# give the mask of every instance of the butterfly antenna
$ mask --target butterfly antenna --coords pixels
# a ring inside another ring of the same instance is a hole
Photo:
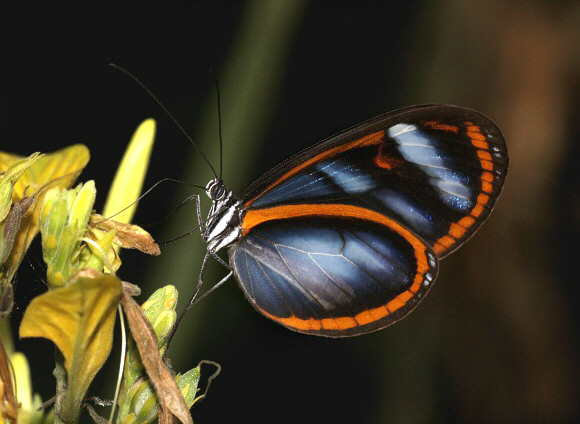
[[[149,89],[134,75],[125,69],[114,63],[109,63],[109,66],[121,72],[130,78],[142,88],[157,104],[163,111],[172,121],[182,133],[189,141],[201,155],[211,169],[215,177],[218,178],[218,174],[216,172],[214,167],[200,148],[179,122],[150,89]],[[220,143],[220,152],[221,150],[221,141]],[[221,152],[220,154],[220,162],[221,160]],[[220,171],[220,179],[221,177],[221,170]]]
[[[216,88],[217,102],[218,122],[219,144],[220,161],[219,168],[219,177],[220,181],[222,180],[223,158],[223,145],[222,136],[221,101],[219,82],[219,79],[216,72],[212,70],[214,76]]]
[[[163,178],[155,183],[148,189],[144,192],[134,201],[122,209],[111,215],[95,223],[96,224],[106,221],[115,217],[134,205],[147,195],[159,185],[165,182],[172,182],[181,184],[205,190],[205,187],[199,185],[187,183],[180,180],[169,178]],[[190,198],[186,199],[189,200]],[[178,206],[181,207],[182,205]]]

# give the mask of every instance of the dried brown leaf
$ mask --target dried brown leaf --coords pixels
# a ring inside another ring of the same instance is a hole
[[[90,220],[89,225],[101,231],[107,232],[114,228],[115,236],[114,243],[124,248],[131,249],[136,249],[144,253],[151,255],[157,256],[161,253],[159,247],[155,242],[151,235],[140,227],[136,225],[122,223],[111,219],[107,219],[98,214],[92,214]]]
[[[193,424],[192,418],[184,398],[175,381],[171,373],[163,361],[159,352],[157,337],[150,323],[146,318],[141,308],[128,293],[123,292],[122,299],[123,306],[128,319],[130,329],[139,351],[142,362],[155,389],[160,406],[159,423],[164,423],[171,424],[172,420],[171,413],[184,424]]]
[[[13,203],[6,217],[4,224],[4,251],[2,257],[0,257],[0,266],[4,263],[12,250],[13,245],[23,217],[34,201],[34,197],[24,197],[24,198]]]

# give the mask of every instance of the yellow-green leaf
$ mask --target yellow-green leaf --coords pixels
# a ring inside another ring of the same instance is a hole
[[[15,185],[14,190],[15,199],[20,199],[26,194],[28,196],[46,189],[45,185],[61,187],[70,187],[88,162],[90,156],[87,147],[83,145],[76,144],[52,153],[43,155],[31,166],[24,172]],[[25,159],[25,157],[0,151],[0,172],[4,172],[15,162]]]
[[[120,261],[116,255],[114,249],[112,248],[115,237],[115,231],[111,230],[98,238],[91,237],[91,232],[87,233],[87,237],[94,241],[96,245],[91,244],[87,244],[88,249],[81,252],[81,267],[107,271],[113,273],[117,270],[120,265]],[[112,268],[108,270],[107,265]]]
[[[113,215],[116,221],[124,223],[130,223],[138,204],[136,203],[129,207],[127,206],[136,201],[140,195],[154,141],[155,129],[155,121],[152,119],[146,119],[136,130],[122,159],[109,192],[103,213],[104,217],[109,217]]]
[[[49,339],[55,343],[64,357],[64,365],[67,372],[68,384],[64,402],[65,408],[75,409],[80,403],[95,375],[107,358],[111,350],[116,309],[121,296],[121,281],[115,276],[108,274],[102,274],[95,278],[80,278],[69,286],[52,290],[33,299],[25,312],[20,328],[20,337],[43,337]]]
[[[82,266],[79,254],[82,248],[82,239],[86,232],[90,214],[92,210],[96,194],[95,183],[91,180],[83,184],[79,184],[74,189],[66,190],[51,189],[44,197],[43,203],[40,207],[40,229],[42,236],[43,257],[47,265],[47,277],[49,288],[59,287],[65,285],[71,276],[77,273]]]
[[[13,201],[21,200],[25,195],[34,197],[34,203],[22,218],[19,229],[15,237],[11,252],[0,273],[0,299],[2,299],[4,292],[8,290],[9,284],[34,236],[38,233],[38,227],[40,211],[40,205],[45,194],[52,187],[67,188],[73,184],[89,160],[89,151],[84,145],[74,145],[67,148],[40,157],[23,172],[15,183],[12,195]],[[5,172],[18,162],[26,159],[25,157],[7,153],[0,151],[0,173]],[[9,310],[1,310],[0,314],[9,312]]]
[[[16,352],[11,355],[11,360],[16,378],[17,382],[16,386],[17,392],[17,398],[20,405],[18,411],[18,423],[22,424],[31,423],[40,423],[45,413],[37,408],[41,407],[42,401],[39,395],[32,392],[32,384],[29,365],[26,356],[20,352]]]

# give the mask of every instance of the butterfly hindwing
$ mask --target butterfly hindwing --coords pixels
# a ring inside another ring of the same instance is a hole
[[[283,207],[269,214],[249,218],[255,225],[244,238],[230,249],[230,265],[250,302],[266,316],[292,329],[306,333],[330,336],[345,336],[365,333],[382,328],[400,319],[418,303],[429,289],[437,271],[437,260],[433,251],[414,235],[396,223],[376,213],[368,213],[363,217],[358,217],[362,212],[353,207],[336,209],[323,205],[317,209],[302,209],[298,206]]]

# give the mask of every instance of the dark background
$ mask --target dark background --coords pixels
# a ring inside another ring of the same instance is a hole
[[[107,64],[113,61],[134,73],[164,102],[217,167],[219,161],[213,68],[220,75],[224,148],[224,180],[238,194],[253,179],[294,152],[365,119],[396,108],[418,103],[450,103],[474,108],[491,116],[505,133],[510,155],[510,169],[505,189],[489,222],[468,244],[442,263],[436,286],[415,313],[389,329],[353,339],[330,340],[296,334],[268,321],[254,312],[232,280],[190,312],[169,352],[176,370],[185,371],[205,358],[219,362],[224,369],[205,399],[192,409],[196,423],[248,420],[259,422],[461,423],[466,422],[523,423],[578,423],[578,295],[580,215],[580,8],[577,2],[444,0],[395,2],[277,1],[234,1],[167,2],[159,5],[62,7],[14,2],[0,2],[0,150],[18,153],[48,152],[80,141],[90,147],[92,159],[79,180],[95,179],[98,192],[96,208],[101,209],[120,157],[137,124],[149,116],[158,120],[158,131],[146,187],[166,176],[204,185],[211,176],[208,166],[145,92]],[[196,234],[164,247],[160,259],[124,252],[120,277],[143,287],[142,302],[159,285],[178,285],[183,300],[190,295],[204,251]],[[40,340],[22,340],[16,346],[30,357],[35,391],[46,401],[54,392],[51,343]],[[147,223],[169,214],[192,191],[167,183],[142,200],[135,223]],[[30,298],[44,290],[40,250],[34,246],[18,277],[15,325]],[[188,204],[161,225],[148,228],[158,240],[167,240],[195,227],[194,204]],[[91,394],[111,398],[118,350],[90,390]],[[216,266],[205,282],[217,281],[224,271]]]

